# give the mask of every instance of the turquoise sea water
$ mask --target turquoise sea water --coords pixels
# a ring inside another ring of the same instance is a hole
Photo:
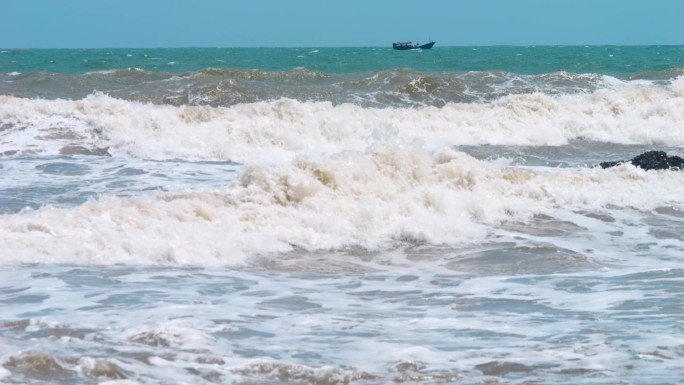
[[[0,50],[0,382],[10,384],[388,384],[678,384],[684,381],[684,173],[679,170],[642,170],[628,163],[607,170],[596,166],[599,162],[625,160],[651,149],[684,156],[684,46],[523,47],[440,47],[431,50],[397,52],[388,47],[337,48]]]
[[[114,69],[139,68],[147,71],[166,72],[190,72],[213,68],[254,69],[266,71],[285,71],[300,67],[325,73],[369,72],[401,68],[410,68],[422,71],[501,71],[523,74],[539,74],[559,71],[606,74],[627,77],[642,73],[676,70],[681,70],[684,57],[684,46],[527,46],[440,47],[438,43],[435,49],[423,51],[396,52],[386,47],[327,48],[228,48],[94,49],[71,49],[5,50],[0,58],[0,72],[23,72],[38,71],[68,73],[81,73]]]

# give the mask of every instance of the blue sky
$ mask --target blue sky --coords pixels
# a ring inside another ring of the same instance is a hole
[[[567,45],[580,44],[599,45],[684,44],[684,0],[424,0],[418,1],[396,0],[161,0],[0,0],[0,48],[211,47],[310,47],[337,46],[384,46],[398,40],[425,41],[431,37],[443,46],[484,45]]]

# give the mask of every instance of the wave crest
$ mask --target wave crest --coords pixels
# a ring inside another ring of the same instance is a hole
[[[106,197],[68,209],[48,207],[0,217],[0,247],[4,250],[2,263],[45,262],[89,264],[233,265],[246,263],[252,258],[301,249],[311,251],[361,249],[378,251],[422,245],[460,246],[485,242],[501,224],[526,222],[537,215],[551,216],[560,208],[579,211],[598,212],[617,207],[637,207],[646,211],[674,203],[683,204],[684,174],[649,172],[627,165],[609,170],[598,168],[576,169],[528,170],[477,160],[461,152],[446,149],[432,154],[418,148],[388,144],[368,153],[350,152],[320,159],[304,158],[277,167],[247,166],[235,183],[215,191],[158,194],[154,196],[120,198]],[[647,190],[654,194],[638,193]]]
[[[447,103],[443,107],[405,108],[365,108],[352,104],[333,105],[329,102],[303,102],[287,98],[266,102],[245,103],[226,107],[158,105],[126,101],[101,94],[93,94],[81,100],[45,100],[0,96],[0,113],[4,138],[0,146],[0,154],[15,156],[38,154],[53,155],[73,152],[127,156],[149,159],[191,159],[265,162],[279,163],[303,154],[333,154],[370,148],[379,140],[394,140],[400,143],[420,143],[428,149],[450,146],[487,144],[494,145],[560,145],[579,139],[610,143],[684,146],[684,76],[665,87],[648,84],[622,84],[587,94],[552,96],[537,92],[503,97],[488,103]],[[430,79],[414,83],[415,92],[420,94],[420,87],[434,87]]]

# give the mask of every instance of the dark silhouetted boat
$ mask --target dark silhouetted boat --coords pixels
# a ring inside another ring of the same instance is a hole
[[[409,41],[410,42],[397,42],[393,43],[393,48],[396,50],[401,50],[424,49],[431,49],[435,43],[435,41],[430,41],[429,43],[423,44],[413,44],[413,43]]]

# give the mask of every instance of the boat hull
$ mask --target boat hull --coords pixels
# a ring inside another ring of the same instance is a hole
[[[406,45],[393,45],[393,48],[396,50],[407,50],[412,49],[412,46]]]
[[[421,45],[417,44],[413,44],[409,42],[407,43],[393,43],[393,48],[396,50],[403,50],[424,49],[430,49],[434,46],[435,42],[431,40],[431,42],[424,44]]]

